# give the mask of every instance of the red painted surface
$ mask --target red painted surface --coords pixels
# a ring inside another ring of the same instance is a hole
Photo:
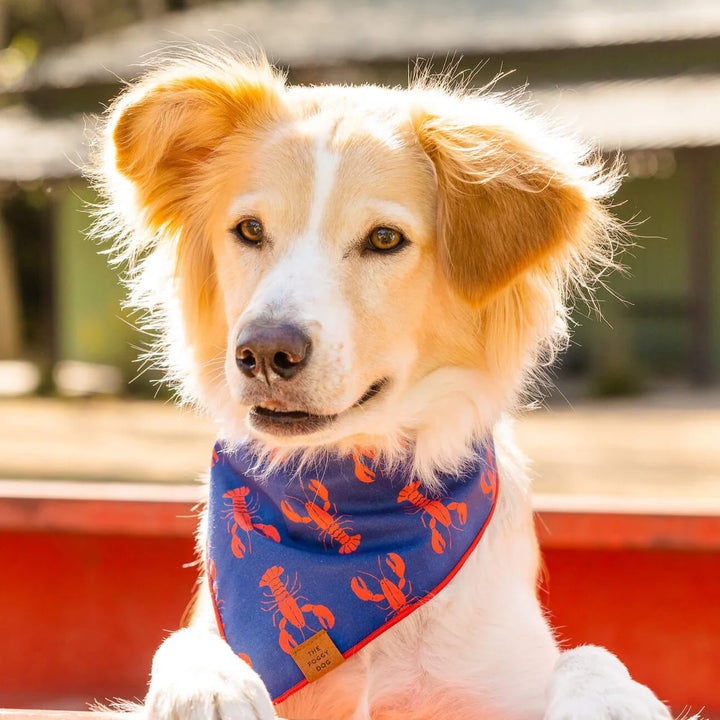
[[[678,713],[688,706],[697,712],[704,707],[720,715],[720,692],[717,681],[720,668],[720,553],[674,551],[550,549],[544,552],[548,576],[546,597],[553,624],[568,647],[586,643],[602,645],[619,656],[637,680],[649,686]]]
[[[80,708],[96,699],[141,697],[145,692],[152,654],[164,635],[177,628],[193,587],[196,570],[182,566],[193,560],[194,505],[198,490],[176,491],[171,503],[161,502],[169,491],[112,487],[105,494],[115,498],[104,501],[102,490],[94,486],[92,497],[83,497],[81,492],[55,493],[51,499],[16,486],[11,495],[0,496],[0,556],[3,562],[0,589],[0,707]],[[720,714],[720,687],[715,680],[720,663],[720,515],[696,510],[673,514],[669,508],[608,508],[589,501],[587,507],[557,507],[545,497],[540,504],[538,525],[549,577],[543,596],[563,639],[570,645],[586,642],[602,644],[618,654],[638,679],[648,684],[679,713],[686,705]]]
[[[57,697],[64,707],[115,697],[130,698],[144,695],[153,651],[168,632],[178,627],[195,581],[195,570],[182,567],[193,559],[192,538],[137,537],[112,535],[8,532],[0,534],[0,555],[2,562],[0,633],[4,650],[0,654],[0,705],[7,707],[49,707]]]
[[[72,711],[13,709],[0,709],[0,720],[127,720],[127,717],[118,713],[104,712]]]

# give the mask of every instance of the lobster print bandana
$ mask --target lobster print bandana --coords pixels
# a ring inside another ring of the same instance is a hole
[[[221,441],[214,446],[210,481],[208,571],[219,629],[231,648],[260,674],[274,701],[279,702],[337,665],[435,595],[455,575],[479,541],[497,503],[498,479],[491,440],[477,449],[472,461],[461,475],[441,475],[442,491],[434,494],[410,476],[409,467],[382,468],[371,450],[359,449],[347,456],[300,467],[289,459],[258,478],[258,459],[246,445],[231,453]]]

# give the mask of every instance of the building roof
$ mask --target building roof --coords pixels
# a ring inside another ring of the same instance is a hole
[[[90,83],[107,83],[134,77],[141,71],[143,58],[168,46],[181,47],[197,42],[236,45],[243,42],[263,48],[271,59],[283,65],[320,65],[347,61],[400,60],[456,53],[490,55],[508,51],[597,46],[668,40],[720,37],[720,3],[715,0],[549,0],[510,0],[501,3],[496,0],[259,0],[240,2],[223,2],[165,15],[47,53],[34,67],[26,82],[33,86],[72,87]]]
[[[616,81],[532,90],[527,94],[538,109],[563,126],[590,140],[606,151],[720,146],[720,75],[693,75],[637,81]],[[86,126],[93,123],[93,117],[74,116],[66,119],[43,119],[24,108],[16,106],[0,110],[0,181],[22,181],[78,175],[87,155]]]
[[[87,143],[85,137],[86,118],[80,115],[53,119],[41,118],[22,106],[11,106],[0,111],[0,181],[33,182],[40,179],[69,177],[80,174],[80,170],[87,157]]]
[[[701,74],[630,81],[599,82],[530,92],[531,97],[541,109],[571,128],[577,128],[581,135],[608,151],[620,149],[625,150],[720,146],[720,74],[706,75]]]

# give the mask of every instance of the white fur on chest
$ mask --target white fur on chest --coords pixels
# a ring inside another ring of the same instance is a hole
[[[544,686],[558,655],[554,639],[539,608],[534,592],[539,560],[528,493],[529,482],[521,455],[512,447],[510,427],[499,429],[495,442],[498,459],[499,497],[495,514],[478,547],[452,581],[435,598],[383,634],[348,662],[343,672],[335,672],[298,692],[279,707],[280,715],[309,717],[325,711],[334,717],[377,718],[430,718],[445,713],[453,717],[502,718],[538,718],[544,701]],[[348,708],[361,708],[347,716]]]

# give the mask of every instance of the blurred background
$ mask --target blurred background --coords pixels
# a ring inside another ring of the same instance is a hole
[[[26,426],[43,435],[45,421],[56,435],[68,423],[58,406],[87,419],[90,405],[48,403],[57,398],[169,398],[152,369],[143,371],[135,358],[148,341],[122,306],[123,289],[88,231],[95,195],[81,174],[96,116],[153,53],[198,42],[236,47],[261,46],[293,83],[370,82],[403,86],[417,63],[451,69],[481,87],[503,73],[498,88],[524,87],[540,111],[595,143],[611,159],[622,152],[628,176],[615,200],[616,214],[630,223],[637,242],[623,258],[628,274],[616,273],[598,299],[604,319],[582,304],[575,309],[575,340],[555,369],[556,398],[582,404],[587,398],[673,396],[669,404],[691,410],[720,407],[720,71],[720,4],[715,0],[508,0],[414,0],[248,0],[241,2],[185,0],[0,0],[0,391],[5,447],[0,444],[0,476],[38,474],[39,463],[26,470],[7,458],[25,453]],[[203,441],[213,431],[201,424]]]

